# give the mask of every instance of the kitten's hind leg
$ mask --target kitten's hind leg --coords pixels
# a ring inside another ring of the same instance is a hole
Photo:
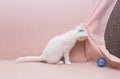
[[[42,55],[40,56],[32,56],[22,57],[15,60],[19,63],[22,62],[35,62],[40,61],[44,61],[44,59]]]

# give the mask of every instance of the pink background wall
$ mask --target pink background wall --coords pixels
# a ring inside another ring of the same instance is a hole
[[[91,10],[95,4],[96,0],[0,0],[0,58],[1,60],[6,59],[14,59],[21,56],[34,55],[40,55],[48,40],[55,36],[65,32],[73,28],[77,25],[84,21],[89,14]],[[74,51],[75,50],[73,55],[79,56],[79,47],[76,47],[76,50],[74,47]]]

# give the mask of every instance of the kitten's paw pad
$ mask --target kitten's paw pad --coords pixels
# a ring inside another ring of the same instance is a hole
[[[69,62],[65,62],[65,64],[71,64],[70,60]]]

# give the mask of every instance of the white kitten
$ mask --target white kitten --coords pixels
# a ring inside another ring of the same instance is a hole
[[[44,49],[41,55],[39,56],[31,56],[18,58],[16,61],[19,62],[24,62],[39,61],[43,61],[49,63],[58,63],[61,59],[63,56],[65,64],[71,64],[70,60],[69,59],[69,53],[70,51],[74,46],[77,41],[84,41],[88,36],[87,31],[82,27],[80,27],[84,25],[82,24],[76,27],[76,28],[61,35],[55,37],[50,40],[47,45]]]

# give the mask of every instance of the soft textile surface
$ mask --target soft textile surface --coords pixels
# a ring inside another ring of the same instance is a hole
[[[119,49],[120,45],[120,14],[119,16],[120,12],[120,0],[118,0],[112,12],[108,21],[107,26],[105,33],[105,39],[106,47],[109,51],[110,53],[120,58],[120,47]]]
[[[18,64],[14,61],[0,61],[0,79],[120,79],[120,71],[116,69],[109,68],[108,65],[115,67],[120,67],[120,59],[117,58],[113,56],[106,50],[104,38],[104,32],[106,27],[107,21],[114,6],[116,2],[116,0],[0,0],[0,11],[1,9],[0,16],[0,60],[8,60],[14,59],[21,56],[35,55],[39,55],[45,44],[50,38],[54,36],[64,32],[75,27],[72,27],[82,22],[85,22],[85,26],[87,29],[89,33],[89,39],[84,42],[78,42],[71,52],[71,58],[72,64],[70,65],[53,65],[41,63],[24,63]],[[96,66],[96,62],[85,62],[85,61],[92,60],[96,60],[99,56],[104,56],[107,60],[109,63],[106,67],[100,68]],[[91,12],[91,13],[88,18],[86,20],[86,18],[90,12]],[[86,63],[72,63],[74,62],[84,62]],[[92,12],[91,11],[93,8]]]
[[[1,61],[0,64],[0,79],[120,79],[120,71],[118,70],[106,67],[102,68],[97,67],[95,63],[94,62],[80,63],[74,63],[71,65],[53,65],[41,63],[35,63],[37,62],[31,63],[26,63],[16,64],[16,62],[14,61]]]
[[[85,43],[85,49],[83,49],[85,52],[86,58],[87,60],[91,60],[91,59],[95,60],[99,57],[102,56],[106,58],[109,65],[115,67],[120,68],[120,59],[110,54],[107,50],[105,44],[104,38],[104,34],[106,27],[107,22],[110,15],[114,7],[117,0],[98,0],[98,1],[95,6],[93,10],[88,18],[85,22],[85,26],[88,31],[89,35],[89,37],[87,41]]]
[[[53,37],[57,35],[67,31],[70,29],[72,29],[77,25],[83,22],[85,23],[85,26],[89,33],[89,39],[84,42],[78,42],[71,52],[71,61],[74,62],[84,62],[90,60],[96,60],[98,57],[103,56],[106,58],[109,65],[115,67],[120,67],[120,59],[110,54],[106,49],[104,38],[104,34],[107,22],[108,19],[114,7],[117,0],[67,0],[0,0],[0,60],[10,60],[14,59],[14,60],[18,57],[22,56],[35,55],[40,55],[41,52],[42,54],[42,50],[45,46],[48,40]]]

